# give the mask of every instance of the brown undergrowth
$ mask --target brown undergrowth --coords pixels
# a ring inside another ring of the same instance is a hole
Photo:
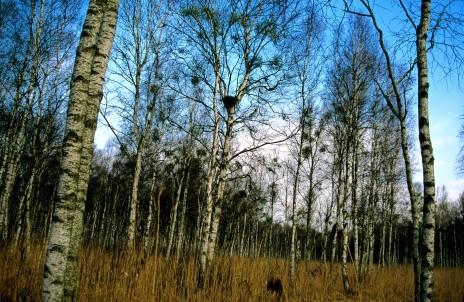
[[[412,301],[413,285],[413,274],[410,266],[372,267],[369,276],[359,283],[351,280],[355,293],[350,296],[343,295],[340,271],[338,264],[331,267],[319,262],[299,262],[297,268],[297,276],[294,288],[289,287],[287,278],[288,262],[281,259],[253,258],[220,258],[212,269],[208,285],[201,289],[195,288],[196,270],[193,258],[181,260],[176,265],[175,258],[145,257],[132,254],[119,254],[96,249],[83,249],[80,254],[78,301],[276,301],[276,296],[266,291],[266,282],[271,276],[282,280],[284,291],[280,301]],[[38,245],[27,251],[16,248],[0,248],[0,301],[39,301],[45,252]],[[434,301],[462,301],[464,294],[464,268],[436,268],[435,274]],[[352,280],[354,274],[351,269]]]

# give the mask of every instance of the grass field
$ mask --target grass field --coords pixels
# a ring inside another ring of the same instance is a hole
[[[413,301],[413,278],[411,266],[373,267],[368,277],[358,284],[353,279],[353,274],[351,270],[351,280],[355,293],[351,296],[343,295],[340,269],[338,265],[331,267],[318,262],[299,262],[297,268],[297,279],[294,288],[289,288],[287,275],[288,262],[282,259],[220,258],[212,270],[208,286],[201,290],[195,288],[196,269],[193,259],[187,259],[176,264],[173,257],[169,262],[166,258],[154,257],[143,258],[130,255],[115,255],[110,252],[93,249],[81,250],[78,283],[78,301],[275,301],[276,297],[266,291],[266,280],[272,276],[282,279],[285,295],[281,301]],[[36,247],[27,254],[16,249],[0,249],[0,301],[39,301],[43,271],[44,253],[43,249]],[[464,293],[464,268],[436,268],[435,274],[434,301],[463,301]]]

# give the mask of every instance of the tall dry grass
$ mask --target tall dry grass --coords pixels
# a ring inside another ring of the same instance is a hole
[[[96,249],[83,249],[80,254],[78,301],[272,301],[276,298],[266,291],[266,280],[271,276],[281,278],[287,301],[413,301],[413,274],[410,266],[396,266],[381,268],[374,267],[367,278],[360,283],[351,282],[355,293],[348,297],[343,294],[339,265],[331,267],[318,262],[299,262],[297,268],[297,276],[294,288],[289,287],[287,278],[288,262],[280,259],[220,258],[212,270],[208,286],[201,290],[195,288],[196,268],[193,259],[183,259],[176,265],[173,257],[170,261],[161,257],[144,257],[133,254],[118,254]],[[0,301],[39,301],[45,250],[36,245],[26,254],[24,249],[5,248],[0,251]],[[435,273],[434,301],[462,301],[464,294],[464,268],[436,268]]]

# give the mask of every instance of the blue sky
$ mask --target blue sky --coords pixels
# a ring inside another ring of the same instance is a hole
[[[448,69],[458,69],[444,76],[443,69],[437,67],[436,62],[444,63],[443,57],[437,45],[432,51],[434,55],[429,55],[429,113],[431,137],[434,150],[436,187],[446,185],[451,200],[457,200],[460,193],[464,191],[464,177],[459,177],[456,172],[456,160],[460,147],[464,142],[459,141],[458,135],[464,113],[464,85],[458,81],[458,72],[464,72],[464,66],[452,66]],[[406,37],[413,38],[414,30],[410,24],[406,21],[406,17],[397,0],[388,0],[386,1],[370,1],[373,6],[376,17],[384,32],[388,45],[394,45],[398,38],[392,35],[390,29]],[[420,163],[414,177],[416,181],[422,182],[421,160],[418,137],[418,132],[416,129],[414,140],[416,144],[413,154],[417,163]],[[448,8],[448,13],[464,19],[464,1],[455,1]],[[451,24],[452,31],[461,33],[459,44],[464,50],[464,28],[459,30],[458,26],[463,26],[464,20],[459,24]],[[410,12],[419,12],[420,1],[404,1],[406,7],[416,6]],[[365,12],[365,9],[360,9],[360,1],[352,0],[352,9],[356,11]],[[408,44],[410,57],[415,55],[414,43]],[[435,7],[449,2],[437,0],[432,3]],[[336,1],[340,12],[344,7],[344,1]],[[414,103],[414,113],[417,117],[417,98]],[[418,14],[411,14],[417,24],[418,24]],[[462,50],[460,56],[464,60],[464,54]],[[445,63],[445,70],[449,67]],[[460,75],[462,80],[464,75]]]
[[[460,126],[463,121],[462,117],[464,114],[464,89],[459,87],[457,74],[449,74],[446,78],[442,78],[440,69],[430,69],[430,76],[429,107],[431,136],[434,150],[436,186],[446,185],[450,199],[456,200],[460,193],[464,191],[464,177],[459,177],[456,172],[456,160],[460,146],[464,143],[459,141],[458,134]],[[377,16],[384,28],[391,27],[396,27],[396,23],[401,17],[402,12],[398,10],[397,1],[380,2],[386,6],[376,6],[376,10]],[[113,137],[111,131],[100,122],[95,137],[95,142],[99,148],[103,148],[109,138]],[[420,154],[416,130],[415,135],[416,146],[414,150],[414,155],[417,163],[420,163]],[[415,175],[415,181],[422,181],[422,175],[419,168]],[[464,5],[461,2],[459,7],[452,8],[456,10],[462,9]],[[417,117],[417,105],[413,107]],[[340,12],[344,4],[339,4]],[[390,3],[395,5],[385,5]]]
[[[429,107],[431,136],[434,150],[436,185],[446,185],[450,198],[457,199],[460,193],[464,191],[464,177],[459,177],[456,173],[456,160],[460,146],[463,142],[459,141],[458,134],[460,126],[463,121],[461,118],[464,113],[464,94],[463,90],[459,88],[456,80],[439,80],[431,78],[430,82]],[[419,176],[418,180],[421,179],[420,173]]]

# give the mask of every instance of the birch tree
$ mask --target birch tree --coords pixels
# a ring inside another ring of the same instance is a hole
[[[297,144],[296,166],[294,176],[292,199],[292,214],[291,221],[292,229],[290,255],[290,270],[289,274],[291,282],[294,282],[295,277],[296,243],[296,199],[299,193],[299,181],[302,165],[308,163],[308,170],[309,186],[307,195],[306,232],[306,243],[308,246],[311,215],[311,208],[314,201],[316,184],[315,177],[315,173],[317,160],[316,157],[319,150],[322,121],[318,123],[317,91],[321,72],[320,62],[322,55],[322,31],[323,31],[317,5],[313,4],[305,8],[307,13],[301,17],[300,22],[301,30],[294,35],[294,41],[299,44],[293,45],[293,54],[291,62],[295,69],[295,88],[297,92],[296,97],[298,101],[299,117],[299,136]]]
[[[184,4],[180,9],[180,20],[176,28],[188,43],[197,51],[201,60],[207,63],[208,68],[197,68],[194,64],[192,69],[194,72],[191,79],[198,85],[200,80],[208,87],[210,92],[211,102],[207,105],[211,110],[213,128],[212,139],[212,143],[209,150],[210,160],[208,167],[206,186],[206,197],[201,226],[199,260],[200,264],[198,280],[199,285],[202,286],[207,268],[207,254],[209,233],[213,208],[213,185],[217,170],[217,156],[219,140],[219,135],[220,117],[218,108],[221,94],[220,73],[222,66],[222,58],[221,53],[225,46],[225,37],[229,31],[230,25],[224,26],[224,24],[219,22],[213,5],[200,1],[192,3],[193,5]],[[212,71],[213,77],[212,82],[207,74],[199,72],[205,70],[207,73]]]
[[[401,143],[406,175],[407,184],[411,206],[411,214],[413,222],[413,236],[412,240],[413,244],[413,260],[415,287],[415,301],[419,301],[420,283],[420,274],[419,241],[420,215],[419,212],[419,201],[413,185],[412,172],[412,166],[409,148],[407,130],[407,117],[408,107],[405,99],[401,93],[401,87],[404,87],[404,83],[409,79],[409,74],[411,70],[407,70],[402,76],[398,77],[395,72],[393,63],[389,53],[386,48],[382,30],[377,22],[373,9],[368,1],[361,1],[367,10],[378,35],[378,39],[385,61],[390,88],[388,92],[377,83],[382,92],[384,97],[390,109],[397,118],[400,124],[401,134]],[[394,102],[390,99],[393,98]]]
[[[164,1],[138,0],[136,1],[125,1],[121,2],[119,30],[116,35],[113,50],[110,78],[117,86],[117,99],[120,104],[112,104],[115,108],[120,108],[119,113],[123,119],[131,122],[128,139],[129,145],[133,149],[135,160],[131,191],[129,199],[129,222],[127,232],[127,249],[133,249],[136,245],[137,215],[139,187],[142,170],[142,159],[147,142],[154,127],[158,127],[157,120],[161,110],[161,99],[163,95],[162,66],[165,59],[162,52],[165,40],[166,7]]]
[[[213,261],[215,251],[224,194],[231,157],[233,137],[235,132],[234,127],[238,118],[245,120],[246,116],[253,113],[254,106],[245,106],[246,111],[240,110],[242,101],[254,89],[275,89],[277,80],[279,60],[272,57],[263,56],[265,51],[275,52],[274,44],[289,21],[285,19],[286,6],[265,0],[255,1],[248,0],[229,3],[218,1],[212,3],[201,1],[195,2],[191,5],[185,5],[182,10],[182,18],[190,32],[182,28],[178,28],[189,43],[193,44],[198,55],[205,64],[206,68],[198,66],[194,69],[195,74],[209,89],[211,93],[211,112],[213,123],[212,145],[210,150],[211,158],[207,181],[207,193],[202,230],[200,253],[199,285],[201,286],[207,269],[207,264]],[[222,146],[219,145],[219,130],[223,131]],[[217,193],[214,199],[212,194],[214,189]],[[212,186],[216,177],[218,182]],[[220,129],[222,122],[224,128]]]
[[[429,90],[428,73],[428,54],[427,37],[430,23],[431,5],[431,0],[422,0],[421,5],[420,21],[416,29],[417,72],[418,80],[418,119],[419,137],[422,162],[424,191],[423,192],[424,197],[423,208],[421,246],[421,289],[420,293],[422,302],[432,301],[434,256],[435,224],[435,189],[434,166],[434,158],[429,126],[428,95]]]
[[[428,75],[428,52],[434,47],[437,32],[445,27],[441,12],[430,29],[431,19],[431,0],[422,0],[420,8],[420,12],[415,20],[410,9],[401,0],[399,3],[408,23],[415,32],[415,52],[411,60],[411,68],[405,73],[406,77],[412,70],[414,66],[417,70],[418,124],[423,174],[423,191],[422,228],[419,239],[419,210],[412,184],[412,176],[410,170],[410,162],[405,138],[403,138],[403,156],[405,160],[406,171],[410,196],[414,228],[413,245],[415,280],[415,301],[428,301],[432,300],[433,277],[435,213],[435,190],[433,149],[430,137],[428,105],[428,92],[429,88]],[[360,1],[367,11],[367,15],[372,21],[377,31],[379,41],[386,63],[391,86],[393,91],[389,93],[384,90],[384,95],[390,108],[399,119],[400,124],[404,124],[404,114],[402,108],[401,96],[398,87],[405,76],[398,76],[395,72],[392,65],[392,55],[386,48],[382,30],[377,20],[373,9],[369,1]],[[396,109],[388,99],[389,94],[393,94],[397,104]],[[402,125],[402,137],[406,137],[406,128]],[[441,8],[443,13],[450,4],[446,4]],[[453,54],[459,58],[459,51]]]
[[[0,109],[4,118],[5,127],[0,134],[0,234],[3,239],[8,238],[8,230],[15,234],[15,240],[29,236],[29,227],[27,223],[30,217],[33,193],[37,191],[37,183],[40,178],[48,158],[54,151],[58,140],[54,140],[55,135],[61,135],[54,127],[67,92],[65,87],[70,71],[68,64],[75,45],[73,31],[78,19],[79,2],[65,3],[58,0],[50,1],[17,1],[2,4],[2,15],[6,10],[18,12],[14,15],[8,13],[2,16],[2,32],[0,36],[0,53],[1,95]],[[24,189],[15,189],[15,184],[23,180],[26,184]],[[13,215],[9,210],[11,206],[15,207],[19,207],[19,215]],[[24,162],[24,157],[31,159]],[[11,198],[12,194],[19,197]]]
[[[362,129],[367,127],[366,122],[369,109],[369,103],[373,102],[374,92],[372,82],[376,75],[377,65],[377,57],[376,50],[369,38],[371,33],[365,21],[360,16],[349,19],[349,27],[345,30],[341,30],[337,42],[336,56],[333,62],[333,68],[329,71],[328,94],[328,107],[331,117],[331,131],[334,157],[333,163],[336,173],[335,196],[337,207],[337,217],[336,228],[340,228],[342,237],[342,273],[345,292],[349,293],[352,291],[348,280],[347,267],[349,236],[349,217],[353,222],[354,236],[355,264],[357,273],[360,265],[360,253],[358,245],[358,209],[359,205],[357,193],[358,187],[358,162],[362,147],[361,140],[363,134]],[[370,173],[371,183],[371,194],[377,194],[374,184],[379,180],[375,173]],[[375,146],[377,136],[374,130],[371,139]],[[350,199],[351,201],[352,213],[348,216]],[[370,195],[370,201],[376,200],[374,195]],[[336,243],[336,231],[332,242]],[[369,225],[373,233],[372,221]],[[374,151],[372,157],[377,157]]]
[[[224,192],[230,161],[238,154],[231,155],[234,132],[234,126],[240,121],[252,118],[260,103],[253,104],[253,92],[264,93],[264,91],[272,91],[277,88],[283,76],[280,69],[281,62],[278,58],[279,52],[275,46],[295,17],[289,3],[281,4],[266,0],[256,1],[248,0],[246,1],[237,1],[236,11],[231,15],[234,25],[232,32],[232,38],[229,42],[230,51],[238,56],[238,60],[231,55],[226,56],[225,65],[226,69],[222,79],[225,84],[222,97],[223,105],[226,112],[225,123],[225,133],[219,162],[216,204],[214,210],[214,214],[208,241],[208,261],[212,261],[214,257],[217,233],[221,216]],[[245,99],[251,104],[245,107],[245,111],[240,111],[240,106]],[[239,68],[231,68],[237,64]]]
[[[51,225],[44,270],[43,300],[48,301],[71,301],[76,299],[77,291],[77,260],[82,230],[82,221],[92,154],[92,147],[99,107],[102,96],[104,79],[115,29],[118,12],[118,0],[96,1],[91,0],[89,5],[78,48],[71,83],[71,89],[63,149],[63,154],[61,166],[62,170],[58,192],[58,199],[56,203]]]

